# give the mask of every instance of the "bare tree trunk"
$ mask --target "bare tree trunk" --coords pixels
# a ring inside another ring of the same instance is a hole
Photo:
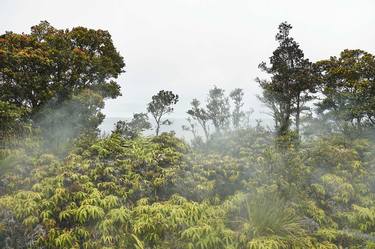
[[[154,116],[156,123],[156,136],[160,135],[159,134],[160,128],[160,124],[161,116],[157,118],[155,117]]]
[[[300,126],[300,111],[301,113],[300,106],[300,95],[298,94],[297,100],[296,115],[296,131],[298,136],[299,136]]]
[[[207,129],[206,125],[203,127],[206,139],[207,142],[209,138],[209,133]]]

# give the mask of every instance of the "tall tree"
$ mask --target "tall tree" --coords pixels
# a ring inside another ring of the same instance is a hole
[[[120,95],[120,86],[114,81],[123,71],[124,64],[123,59],[115,48],[110,35],[107,31],[89,29],[82,27],[77,27],[70,30],[55,29],[48,22],[44,21],[37,25],[32,27],[30,34],[8,32],[0,36],[0,90],[1,94],[0,100],[28,111],[25,116],[32,119],[40,117],[39,112],[51,107],[51,113],[65,102],[79,95],[85,90],[98,94],[103,98],[115,98]],[[60,121],[64,122],[69,117],[61,117]],[[97,108],[102,108],[100,100]]]
[[[327,60],[323,60],[316,63],[318,69],[320,73],[321,84],[321,88],[324,98],[318,105],[318,113],[324,114],[338,122],[347,122],[358,128],[366,126],[375,126],[375,56],[362,50],[343,50],[339,57],[332,57]]]
[[[236,88],[229,95],[232,100],[234,104],[234,108],[232,112],[232,123],[234,128],[237,129],[239,128],[242,120],[245,116],[245,114],[242,109],[243,105],[244,105],[243,100],[244,93],[242,89],[238,88]]]
[[[259,98],[272,110],[278,135],[284,135],[289,131],[291,124],[293,115],[295,115],[296,131],[299,132],[300,126],[300,115],[306,102],[312,98],[310,93],[314,91],[313,69],[312,64],[309,60],[304,58],[304,54],[297,43],[289,34],[292,27],[289,23],[284,22],[279,25],[279,31],[276,36],[276,41],[278,41],[279,45],[270,58],[270,67],[263,61],[258,67],[272,76],[270,80],[263,80],[257,79],[257,81],[264,90],[263,95]]]
[[[172,113],[174,109],[173,106],[174,105],[178,102],[179,98],[177,94],[175,94],[171,91],[166,91],[162,90],[157,94],[153,96],[152,97],[152,101],[148,104],[148,108],[147,109],[154,119],[156,124],[156,127],[155,132],[157,137],[159,134],[160,129],[161,125],[169,125],[172,123],[168,119],[162,120],[163,116],[167,114]]]
[[[206,105],[208,116],[212,122],[215,128],[216,132],[220,132],[223,130],[227,129],[229,127],[230,119],[230,108],[229,101],[228,97],[225,96],[225,90],[214,86],[214,88],[209,90],[209,93],[207,101],[207,105]]]
[[[114,81],[123,70],[124,64],[123,59],[115,49],[110,34],[106,31],[89,29],[82,27],[77,27],[70,30],[59,30],[51,26],[48,22],[44,21],[38,25],[31,27],[31,34],[17,34],[10,32],[0,36],[0,80],[1,100],[21,106],[29,107],[33,113],[48,102],[59,103],[64,101],[74,93],[76,94],[83,89],[89,89],[97,91],[105,98],[114,98],[120,95],[120,86]]]

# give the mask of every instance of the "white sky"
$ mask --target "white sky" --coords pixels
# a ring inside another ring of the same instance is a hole
[[[307,57],[314,61],[334,55],[347,48],[354,49],[359,48],[375,54],[375,0],[322,0],[308,1],[296,0],[292,1],[268,0],[259,1],[231,0],[105,0],[99,1],[85,0],[0,0],[0,34],[6,31],[23,32],[28,33],[32,25],[38,24],[42,20],[47,20],[57,28],[69,28],[77,26],[108,30],[112,35],[115,45],[125,59],[127,65],[125,74],[120,77],[119,82],[122,87],[123,96],[113,100],[107,101],[105,111],[106,117],[127,117],[136,112],[144,111],[152,95],[162,89],[174,91],[181,96],[174,117],[185,117],[190,101],[195,97],[204,100],[208,91],[214,84],[228,90],[239,87],[246,91],[246,104],[259,111],[261,105],[255,95],[260,92],[254,80],[258,76],[263,76],[256,66],[262,61],[267,61],[278,44],[273,40],[280,22],[287,21],[293,25],[292,36],[299,42]]]

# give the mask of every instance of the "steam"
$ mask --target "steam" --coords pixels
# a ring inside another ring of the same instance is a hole
[[[99,133],[98,127],[105,117],[100,111],[104,106],[103,98],[98,94],[89,90],[85,90],[60,103],[56,103],[56,99],[51,100],[48,104],[43,107],[39,112],[34,115],[35,125],[38,129],[43,140],[44,150],[60,155],[64,155],[72,146],[75,141],[82,136],[89,136],[96,137]]]

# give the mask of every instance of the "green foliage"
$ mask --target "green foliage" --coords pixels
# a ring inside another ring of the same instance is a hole
[[[114,81],[123,70],[124,64],[123,59],[115,49],[110,34],[106,31],[89,29],[82,27],[77,27],[70,30],[60,30],[52,27],[48,22],[44,21],[32,27],[30,34],[19,34],[8,32],[0,36],[0,113],[5,122],[1,124],[0,139],[10,134],[19,136],[26,124],[32,123],[35,128],[39,128],[46,140],[50,142],[46,147],[54,147],[57,152],[66,145],[64,140],[73,140],[79,132],[94,132],[105,116],[100,111],[104,106],[103,98],[115,98],[120,95],[120,86]]]
[[[97,91],[104,97],[115,97],[120,95],[119,86],[111,80],[120,74],[124,65],[123,60],[114,47],[109,33],[102,30],[95,30],[78,27],[68,30],[59,30],[51,26],[48,22],[44,21],[38,25],[31,27],[31,34],[17,34],[9,32],[1,36],[0,57],[1,63],[1,90],[3,94],[1,99],[19,106],[29,107],[32,113],[36,113],[42,107],[54,98],[59,104],[72,94],[77,94],[83,89],[89,89]]]
[[[375,57],[371,54],[359,49],[357,50],[345,50],[341,52],[339,57],[331,57],[330,59],[320,61],[316,64],[321,76],[320,78],[322,91],[325,97],[318,105],[319,109],[318,111],[327,115],[341,126],[343,121],[359,128],[363,126],[373,126],[375,122],[374,112],[375,100],[374,76],[375,72]]]
[[[166,134],[164,139],[157,142],[142,138],[134,141],[124,140],[119,137],[110,137],[92,145],[89,149],[80,155],[71,154],[64,161],[59,162],[52,158],[47,160],[48,155],[43,155],[30,167],[38,170],[33,170],[25,177],[30,179],[24,186],[18,185],[16,190],[9,189],[6,194],[1,197],[0,202],[2,209],[3,221],[8,221],[2,234],[5,238],[13,238],[12,229],[21,229],[20,234],[25,233],[30,235],[28,243],[35,244],[35,248],[50,246],[57,248],[73,248],[77,247],[92,248],[100,248],[107,247],[118,248],[125,245],[132,245],[134,239],[132,229],[133,215],[137,213],[137,209],[132,209],[140,198],[147,196],[154,201],[163,198],[167,198],[167,194],[162,189],[172,181],[173,171],[170,167],[177,164],[182,155],[170,145],[178,140],[168,139]],[[10,223],[12,219],[16,219],[23,227],[19,228]],[[11,171],[9,178],[17,177],[17,171]],[[46,172],[40,172],[44,166],[50,169]],[[33,235],[36,229],[40,229],[40,233]],[[48,166],[39,165],[44,161]],[[175,146],[178,150],[181,142]],[[55,167],[51,168],[54,163],[58,163]],[[134,228],[135,235],[137,230]]]
[[[51,154],[41,154],[27,148],[14,150],[1,162],[0,199],[0,246],[14,248],[199,248],[205,249],[228,248],[236,249],[255,248],[315,248],[328,249],[344,247],[351,248],[371,248],[375,225],[374,204],[373,174],[369,174],[374,157],[371,142],[363,139],[351,140],[340,134],[301,141],[296,148],[293,144],[281,150],[274,146],[272,135],[258,127],[226,133],[221,137],[216,137],[217,146],[207,144],[203,147],[190,147],[170,133],[163,133],[159,136],[126,138],[115,133],[109,136],[75,148],[63,160]]]

